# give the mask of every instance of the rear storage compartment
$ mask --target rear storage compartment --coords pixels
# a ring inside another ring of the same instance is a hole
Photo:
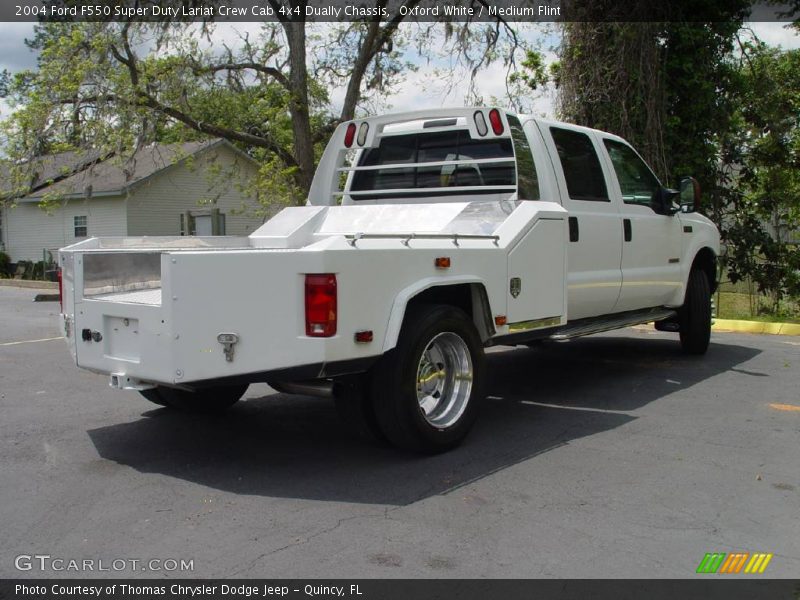
[[[161,250],[141,252],[87,253],[83,255],[83,297],[87,299],[154,305],[161,305]]]
[[[78,366],[94,371],[113,375],[111,382],[115,387],[141,389],[151,386],[149,381],[171,382],[175,379],[172,367],[172,306],[163,302],[164,295],[169,292],[169,266],[171,252],[190,250],[218,250],[250,247],[248,238],[178,238],[93,238],[61,250],[64,332]]]

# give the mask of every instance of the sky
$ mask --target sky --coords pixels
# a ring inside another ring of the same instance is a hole
[[[410,110],[462,104],[467,91],[466,81],[462,80],[452,89],[447,90],[444,84],[431,78],[432,66],[446,66],[446,59],[441,59],[432,65],[413,55],[410,60],[419,64],[419,71],[409,73],[388,101],[387,110]],[[32,37],[33,23],[0,23],[0,72],[4,69],[14,72],[35,66],[36,57],[24,44],[25,37]],[[757,22],[748,24],[754,33],[766,43],[786,49],[800,48],[800,37],[795,30],[780,23]],[[558,44],[559,37],[552,25],[527,24],[523,29],[522,37],[538,46],[548,62],[556,59],[555,48]],[[494,67],[483,71],[477,77],[478,90],[487,101],[493,97],[500,98],[504,97],[507,72],[503,67]],[[245,32],[255,33],[260,28],[260,23],[232,23],[219,25],[213,37],[213,43],[234,43],[239,34]],[[542,117],[554,117],[554,95],[552,90],[546,90],[533,97],[531,112]],[[344,89],[333,89],[330,94],[334,107],[342,102]],[[0,100],[0,120],[9,114],[9,107]]]

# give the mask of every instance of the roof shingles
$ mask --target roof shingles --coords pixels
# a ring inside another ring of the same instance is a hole
[[[48,194],[63,197],[89,197],[95,195],[111,195],[120,194],[158,172],[221,142],[217,140],[171,144],[152,144],[142,148],[130,157],[123,160],[117,155],[87,166],[83,169],[50,185],[45,186],[28,195],[24,200],[38,200]]]

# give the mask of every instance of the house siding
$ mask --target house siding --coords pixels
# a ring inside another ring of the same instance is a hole
[[[139,184],[129,192],[127,201],[128,221],[128,235],[180,235],[181,215],[189,211],[195,214],[201,214],[215,208],[225,215],[225,235],[248,235],[260,226],[262,219],[254,216],[253,212],[257,205],[254,199],[247,197],[244,186],[254,178],[257,172],[256,165],[238,155],[228,147],[220,145],[207,149],[187,162],[179,163],[157,174],[150,179]]]
[[[48,213],[42,210],[36,202],[20,202],[14,207],[6,209],[4,221],[4,238],[6,250],[13,262],[24,260],[40,261],[43,256],[43,249],[55,250],[86,238],[74,238],[74,216],[87,216],[87,232],[89,237],[102,236],[126,236],[125,199],[120,196],[87,200],[71,200],[61,204]]]

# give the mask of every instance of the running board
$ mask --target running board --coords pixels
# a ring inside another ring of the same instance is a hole
[[[676,310],[660,308],[633,311],[592,319],[586,319],[564,326],[550,336],[551,340],[565,340],[573,338],[612,330],[635,325],[672,318],[678,314]]]

